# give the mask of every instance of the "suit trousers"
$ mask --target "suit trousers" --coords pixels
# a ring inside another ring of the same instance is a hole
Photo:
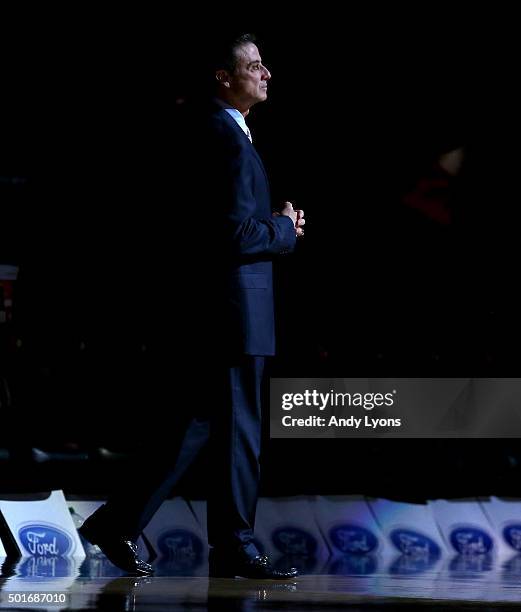
[[[111,495],[107,503],[98,513],[104,528],[135,540],[189,468],[204,446],[209,445],[209,474],[210,490],[208,494],[208,538],[210,545],[225,551],[243,548],[247,554],[259,554],[252,542],[260,475],[259,463],[261,446],[261,387],[265,358],[261,356],[240,355],[205,379],[204,375],[192,383],[194,387],[189,394],[191,405],[183,427],[175,430],[167,441],[157,442],[160,447],[168,446],[166,450],[152,446],[144,458],[142,453],[136,458],[137,464],[130,474],[129,482]]]

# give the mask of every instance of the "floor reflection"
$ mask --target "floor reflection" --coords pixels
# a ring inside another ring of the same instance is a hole
[[[296,564],[304,574],[292,581],[282,582],[233,579],[208,579],[207,574],[207,560],[203,559],[196,569],[199,575],[189,575],[187,565],[167,557],[155,561],[156,577],[136,578],[125,576],[99,553],[81,560],[49,557],[45,558],[31,557],[14,561],[0,558],[0,610],[16,608],[8,602],[8,594],[38,592],[66,592],[69,599],[66,606],[53,605],[52,610],[108,610],[112,611],[184,609],[241,611],[314,608],[351,605],[395,606],[400,602],[465,602],[467,606],[500,601],[503,607],[521,602],[521,554],[504,559],[493,558],[491,554],[428,558],[424,555],[399,555],[385,558],[372,554],[340,554],[322,564],[312,557],[285,556],[276,561],[280,568]]]

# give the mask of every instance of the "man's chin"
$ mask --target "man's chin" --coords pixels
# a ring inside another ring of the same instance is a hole
[[[255,100],[251,105],[265,101],[268,97],[267,93],[265,90],[258,93]]]

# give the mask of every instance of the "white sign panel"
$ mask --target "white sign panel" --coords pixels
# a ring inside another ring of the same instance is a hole
[[[316,521],[313,505],[317,498],[305,496],[297,496],[289,498],[261,498],[258,502],[255,534],[262,552],[270,555],[275,565],[281,569],[285,569],[293,565],[303,573],[320,572],[329,559],[329,550]]]
[[[85,554],[62,491],[53,491],[47,499],[34,501],[12,501],[0,500],[0,510],[20,550],[22,557],[37,557],[43,560],[60,559],[72,557],[84,558]]]
[[[176,498],[164,501],[144,531],[144,533],[158,554],[158,558],[154,565],[157,575],[201,576],[207,574],[208,547],[204,531],[196,517],[185,501],[181,498]]]
[[[451,553],[466,556],[480,556],[507,552],[505,545],[500,542],[495,533],[494,529],[477,501],[467,501],[451,502],[444,500],[429,501],[436,521],[443,535],[445,541]]]

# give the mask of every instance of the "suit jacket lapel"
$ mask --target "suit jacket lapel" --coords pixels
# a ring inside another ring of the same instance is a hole
[[[267,182],[269,182],[268,179],[267,173],[263,163],[255,148],[251,142],[250,143],[251,149],[253,153],[255,158],[257,159],[262,170],[265,176]]]

